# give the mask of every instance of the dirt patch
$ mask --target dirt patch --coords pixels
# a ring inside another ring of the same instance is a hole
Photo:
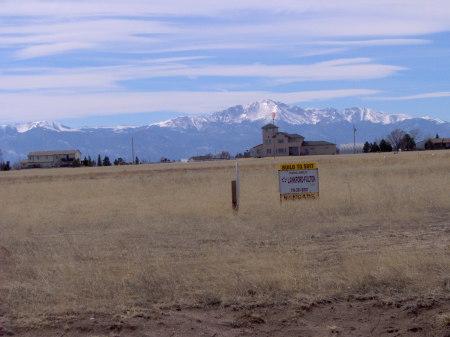
[[[323,336],[450,336],[450,297],[405,299],[401,300],[385,300],[374,297],[351,297],[347,299],[324,300],[313,302],[281,303],[264,303],[244,305],[231,305],[208,307],[159,306],[152,308],[140,308],[114,315],[102,314],[83,314],[69,313],[63,316],[46,317],[39,321],[25,323],[3,316],[1,317],[0,336],[49,337],[67,337],[84,336],[97,337],[128,336],[134,337],[159,336],[181,336],[185,337],[212,336],[300,336],[304,337]]]

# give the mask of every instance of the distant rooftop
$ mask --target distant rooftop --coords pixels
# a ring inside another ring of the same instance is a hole
[[[267,124],[266,125],[262,127],[262,129],[271,128],[277,128],[279,127],[271,123]]]
[[[55,150],[53,151],[42,151],[30,152],[29,155],[57,155],[61,154],[65,155],[70,154],[74,154],[81,151],[77,150]]]
[[[450,138],[430,138],[429,140],[433,143],[448,143],[450,142]]]
[[[337,145],[335,144],[330,142],[324,141],[304,141],[302,145],[305,146],[316,146],[333,145]]]

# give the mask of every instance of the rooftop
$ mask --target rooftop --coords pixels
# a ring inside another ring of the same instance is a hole
[[[82,153],[78,150],[55,150],[53,151],[42,151],[30,152],[28,155],[67,155],[74,154],[78,152]]]
[[[450,143],[450,138],[430,138],[430,141],[433,143]]]
[[[335,144],[330,142],[324,141],[304,141],[302,145],[305,146],[318,146],[333,145],[337,145]]]
[[[277,128],[279,127],[271,123],[267,124],[266,125],[262,127],[262,129],[271,128]]]

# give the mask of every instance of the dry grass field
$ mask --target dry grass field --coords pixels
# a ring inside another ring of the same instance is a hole
[[[399,303],[408,299],[426,300],[444,303],[431,319],[430,324],[446,332],[450,319],[450,151],[376,154],[240,160],[241,184],[241,205],[238,213],[232,212],[230,182],[234,177],[234,161],[199,163],[181,163],[95,168],[28,170],[0,173],[0,336],[9,326],[18,331],[42,328],[51,317],[130,313],[165,307],[207,309],[272,304],[308,305],[354,298],[378,299],[384,303]],[[320,200],[279,202],[277,170],[280,162],[318,162],[320,185]],[[248,314],[250,321],[259,316]],[[96,336],[114,335],[98,332]]]

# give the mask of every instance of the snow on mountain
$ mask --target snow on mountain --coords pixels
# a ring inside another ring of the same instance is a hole
[[[400,122],[404,120],[412,119],[413,117],[408,115],[402,114],[389,114],[382,112],[380,112],[365,108],[352,108],[350,109],[345,109],[340,111],[340,113],[344,118],[346,120],[350,122],[357,122],[366,121],[378,124],[390,124]]]
[[[435,118],[428,116],[423,116],[425,117],[421,117],[421,119],[432,121],[438,124],[444,124],[447,123],[443,120],[436,118]]]
[[[77,129],[73,129],[69,127],[63,125],[58,122],[52,121],[36,121],[38,122],[33,122],[20,124],[16,124],[12,127],[14,128],[20,133],[24,133],[30,131],[31,129],[40,128],[46,129],[58,132],[63,132],[78,131]]]
[[[352,123],[367,122],[385,125],[406,121],[414,118],[404,114],[389,114],[366,108],[353,107],[340,110],[333,108],[324,108],[322,109],[311,107],[303,109],[297,106],[291,106],[271,100],[263,100],[244,105],[238,105],[222,111],[218,111],[208,115],[190,116],[183,116],[160,122],[151,124],[146,127],[157,126],[172,129],[180,131],[185,130],[202,130],[207,126],[213,124],[240,124],[244,122],[257,122],[266,123],[271,122],[273,111],[276,117],[275,122],[282,122],[293,125],[315,125],[321,123],[328,124],[338,122],[348,122]],[[71,128],[54,121],[40,121],[28,123],[18,124],[11,126],[0,126],[0,128],[12,128],[21,134],[36,128],[41,128],[54,131],[61,132],[90,131],[98,129],[110,129],[116,132],[123,132],[129,129],[139,128],[135,126],[97,127],[84,127],[80,129]],[[445,123],[444,121],[428,117],[420,118],[439,123]]]
[[[272,112],[275,112],[276,121],[281,121],[295,125],[314,125],[320,123],[328,123],[346,121],[351,123],[362,122],[369,122],[379,124],[390,124],[412,119],[411,116],[403,114],[389,114],[365,108],[350,108],[339,110],[332,108],[326,108],[322,109],[314,108],[309,108],[303,109],[296,106],[291,106],[270,100],[266,100],[245,105],[240,105],[208,115],[183,117],[179,117],[159,123],[151,124],[162,127],[166,127],[174,129],[187,129],[194,128],[200,130],[207,124],[212,123],[239,124],[245,121],[252,122],[259,121],[266,122],[270,122],[272,117]]]
[[[138,126],[119,125],[115,126],[110,126],[90,127],[83,127],[77,131],[83,131],[92,132],[96,130],[101,130],[108,131],[110,130],[117,133],[120,133],[125,131],[139,128]]]
[[[406,131],[419,129],[424,137],[433,136],[438,133],[442,135],[450,135],[450,123],[428,117],[416,118],[406,115],[395,115],[364,108],[351,108],[339,110],[334,108],[303,108],[288,105],[270,100],[265,100],[245,105],[239,105],[207,115],[179,117],[162,122],[140,127],[132,126],[70,128],[57,122],[48,122],[44,121],[4,126],[0,126],[0,146],[4,160],[15,161],[26,158],[27,153],[33,151],[59,149],[79,149],[84,156],[107,155],[111,158],[130,158],[131,139],[135,139],[135,149],[139,157],[148,161],[155,161],[162,157],[174,159],[186,158],[197,153],[204,154],[224,150],[234,153],[243,152],[258,144],[261,140],[261,126],[272,121],[272,112],[275,112],[275,123],[287,132],[300,134],[309,140],[324,140],[339,144],[353,143],[353,124],[359,129],[356,136],[358,142],[371,141],[384,137],[396,127]]]
[[[190,117],[185,116],[181,117],[176,117],[176,118],[157,123],[151,124],[148,126],[152,126],[154,125],[162,127],[178,129],[196,129],[200,130],[204,124],[213,121],[213,119],[207,116],[198,116]]]

